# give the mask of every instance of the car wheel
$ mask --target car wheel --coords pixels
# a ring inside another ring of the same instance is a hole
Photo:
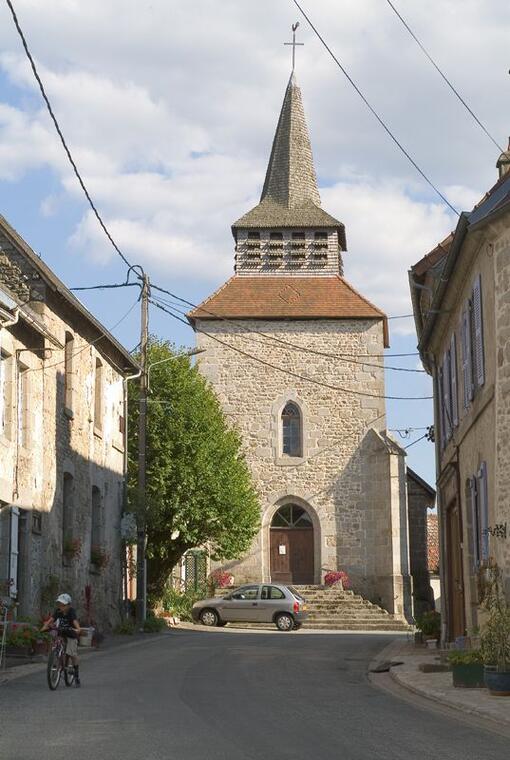
[[[209,627],[213,627],[217,626],[219,621],[219,617],[215,610],[207,608],[203,610],[200,615],[200,620],[202,624]]]
[[[286,613],[281,613],[276,616],[275,621],[274,621],[278,630],[285,632],[292,631],[294,627],[294,620],[290,614]]]

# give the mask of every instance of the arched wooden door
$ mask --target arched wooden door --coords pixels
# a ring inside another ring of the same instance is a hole
[[[304,508],[293,504],[288,504],[280,508],[276,513],[273,519],[270,530],[270,563],[271,581],[290,584],[312,584],[314,580],[314,534],[312,521]]]

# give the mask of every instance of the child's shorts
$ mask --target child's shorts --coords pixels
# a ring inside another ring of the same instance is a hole
[[[78,639],[74,638],[66,638],[66,654],[72,657],[76,657],[78,653]]]

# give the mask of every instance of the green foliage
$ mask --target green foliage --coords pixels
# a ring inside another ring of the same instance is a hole
[[[506,672],[510,670],[510,609],[503,588],[503,581],[499,567],[494,564],[485,569],[485,578],[483,606],[487,613],[487,617],[483,625],[481,639],[481,647],[484,663],[496,667],[499,672]]]
[[[49,575],[46,584],[41,589],[41,604],[43,612],[47,612],[48,608],[54,609],[55,603],[55,599],[59,591],[60,583],[58,576],[54,575]]]
[[[417,618],[416,623],[418,629],[426,636],[433,638],[439,638],[441,630],[441,618],[440,613],[433,611],[429,611]]]
[[[213,559],[228,560],[238,558],[247,551],[258,529],[260,512],[258,498],[252,483],[247,465],[241,453],[241,441],[238,433],[229,426],[213,391],[187,357],[176,358],[172,347],[166,342],[152,338],[149,345],[150,389],[147,413],[147,483],[146,510],[148,545],[148,589],[151,602],[159,600],[172,569],[188,549],[208,545]],[[128,491],[131,511],[136,512],[138,508],[137,484],[139,389],[138,383],[129,383],[129,486]],[[178,534],[173,541],[170,534]]]
[[[472,650],[451,650],[448,654],[448,661],[453,665],[482,664],[483,662],[483,656],[482,651],[478,649]]]
[[[164,619],[152,616],[148,616],[143,625],[143,629],[145,633],[157,633],[163,630],[167,629],[167,625]]]
[[[206,589],[196,591],[180,592],[170,587],[166,588],[162,599],[163,609],[167,612],[171,613],[182,621],[192,622],[191,610],[194,603],[206,597],[207,593]]]
[[[49,641],[49,633],[39,631],[38,629],[28,625],[19,625],[14,623],[9,626],[6,640],[7,646],[12,647],[21,648],[30,647],[31,650],[37,642],[42,642]]]
[[[136,629],[133,620],[124,620],[114,628],[114,634],[127,635],[133,635]]]

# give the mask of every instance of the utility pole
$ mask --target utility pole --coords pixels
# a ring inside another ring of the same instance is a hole
[[[141,368],[140,383],[139,408],[138,459],[138,504],[137,527],[137,584],[136,617],[138,625],[143,625],[146,618],[146,587],[147,583],[146,574],[146,414],[147,410],[148,328],[148,311],[150,288],[150,282],[148,277],[144,272],[141,296],[141,317],[140,364]]]

